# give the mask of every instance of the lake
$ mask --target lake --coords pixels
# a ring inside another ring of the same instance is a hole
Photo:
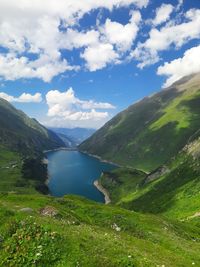
[[[56,196],[62,196],[68,194],[73,194],[83,196],[89,199],[99,202],[104,202],[104,198],[103,194],[96,189],[93,185],[94,181],[98,179],[103,171],[110,171],[116,168],[116,166],[105,162],[102,162],[96,158],[80,152],[76,151],[58,150],[60,151],[53,151],[46,153],[48,160],[48,167],[49,181],[48,185],[51,195]]]

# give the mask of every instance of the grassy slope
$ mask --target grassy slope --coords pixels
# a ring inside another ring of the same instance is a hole
[[[152,215],[144,215],[122,209],[118,207],[102,205],[76,197],[57,198],[29,195],[20,196],[11,194],[5,195],[0,195],[0,231],[1,235],[0,256],[0,260],[1,266],[37,266],[57,266],[62,267],[75,266],[106,266],[110,267],[123,266],[172,266],[191,266],[194,261],[197,267],[200,263],[200,257],[199,253],[200,245],[199,241],[200,233],[199,229],[194,226],[187,223],[176,222]],[[52,206],[57,212],[56,217],[47,217],[40,214],[41,208]],[[29,207],[33,209],[33,213],[20,212],[20,208]],[[112,228],[115,223],[120,228],[120,232]]]
[[[9,192],[16,193],[37,194],[36,190],[34,189],[38,182],[32,179],[25,179],[22,174],[22,158],[20,154],[16,152],[13,152],[2,146],[0,148],[0,193],[6,192],[5,193]]]
[[[61,139],[57,137],[54,133],[48,130],[40,124],[35,120],[30,118],[25,114],[21,111],[14,108],[11,104],[4,100],[0,98],[0,144],[3,145],[11,150],[17,151],[30,156],[31,153],[41,152],[42,150],[49,149],[57,148],[61,146],[65,146]]]
[[[186,80],[184,79],[170,88],[162,91],[131,106],[126,110],[116,116],[90,138],[80,145],[80,149],[100,156],[104,158],[124,165],[128,165],[135,168],[150,171],[164,163],[177,153],[186,144],[188,140],[200,127],[200,74]]]
[[[61,267],[76,266],[106,266],[110,267],[121,266],[166,266],[191,266],[193,261],[198,266],[200,259],[199,253],[200,245],[199,241],[200,235],[200,231],[196,223],[190,224],[186,222],[183,223],[153,215],[145,215],[127,210],[116,206],[107,206],[90,201],[77,197],[54,198],[38,194],[33,188],[33,182],[27,181],[22,178],[20,173],[20,164],[21,160],[18,154],[4,150],[0,156],[0,166],[3,167],[11,166],[17,162],[17,168],[0,168],[0,187],[1,191],[0,196],[0,266],[12,266],[16,267],[21,266],[57,266]],[[138,178],[133,183],[121,187],[121,196],[124,195],[123,189],[132,191],[133,187],[143,179],[144,173],[129,169],[123,179],[125,180],[129,174]],[[58,212],[55,217],[47,217],[40,214],[40,209],[49,206]],[[21,212],[20,208],[32,208],[33,212]],[[120,228],[120,232],[112,228],[115,223]],[[125,174],[124,169],[121,174]],[[19,184],[24,185],[19,188]]]
[[[101,182],[104,187],[107,188],[114,203],[118,204],[129,209],[146,213],[161,214],[175,218],[181,219],[185,219],[190,216],[191,216],[200,211],[200,199],[199,195],[200,189],[200,165],[199,161],[200,149],[200,139],[197,139],[185,147],[185,149],[169,162],[167,167],[170,171],[164,174],[159,178],[145,183],[147,175],[143,174],[138,176],[134,171],[130,172],[125,169],[120,169],[116,170],[112,173],[108,173],[101,177]]]

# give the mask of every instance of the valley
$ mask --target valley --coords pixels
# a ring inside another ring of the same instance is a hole
[[[200,142],[199,107],[200,73],[185,78],[164,90],[135,104],[114,118],[80,145],[77,151],[60,150],[64,145],[62,140],[55,134],[20,112],[4,101],[0,101],[0,110],[10,116],[7,121],[1,115],[0,184],[0,266],[57,266],[61,267],[80,266],[87,267],[100,266],[116,267],[132,266],[143,267],[164,266],[176,267],[200,266],[200,218],[199,214],[200,200]],[[108,192],[111,202],[105,206],[103,196],[92,184],[99,178],[98,183]],[[105,162],[80,152],[97,155],[104,160],[112,161],[121,165],[114,169]],[[56,150],[48,153],[48,167],[43,162],[43,150]],[[11,131],[15,138],[10,137]],[[46,182],[49,177],[48,188]]]

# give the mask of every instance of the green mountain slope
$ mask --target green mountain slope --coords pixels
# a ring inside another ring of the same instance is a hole
[[[0,98],[0,144],[9,149],[30,155],[32,153],[37,154],[35,153],[40,152],[46,149],[52,149],[60,147],[65,145],[63,141],[54,133],[44,127],[40,124],[34,119],[29,118],[26,114],[19,110],[18,110],[6,101]]]
[[[196,74],[182,79],[171,86],[171,87],[161,91],[153,96],[147,97],[131,106],[127,109],[116,116],[87,140],[80,145],[79,149],[99,156],[103,158],[123,165],[127,165],[135,168],[150,171],[163,164],[172,157],[177,154],[179,150],[183,148],[193,134],[200,129],[200,74]]]
[[[36,190],[44,193],[48,193],[48,189],[45,183],[47,176],[47,166],[43,163],[42,158],[44,157],[43,150],[47,150],[66,146],[65,145],[62,140],[54,133],[44,127],[35,120],[30,118],[21,111],[16,109],[6,101],[0,98],[0,192],[31,193],[36,193]]]
[[[142,173],[135,170],[124,168],[120,168],[110,173],[105,173],[101,178],[101,184],[109,191],[112,202],[126,208],[144,213],[158,214],[180,219],[186,219],[200,212],[200,199],[199,195],[200,189],[200,138],[198,137],[187,145],[184,148],[178,155],[169,161],[166,166],[161,167],[149,174]]]

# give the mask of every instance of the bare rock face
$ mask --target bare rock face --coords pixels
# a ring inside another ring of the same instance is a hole
[[[193,155],[191,156],[195,159],[199,159],[200,157],[200,137],[198,138],[192,142],[190,142],[186,147],[185,145],[184,152],[185,150],[188,154]]]
[[[159,178],[163,175],[170,172],[170,171],[166,166],[162,166],[158,168],[149,174],[147,176],[145,180],[145,184],[149,182],[153,181]]]
[[[58,213],[58,212],[55,208],[50,206],[46,206],[46,207],[40,209],[39,213],[44,216],[49,217],[55,217]]]

